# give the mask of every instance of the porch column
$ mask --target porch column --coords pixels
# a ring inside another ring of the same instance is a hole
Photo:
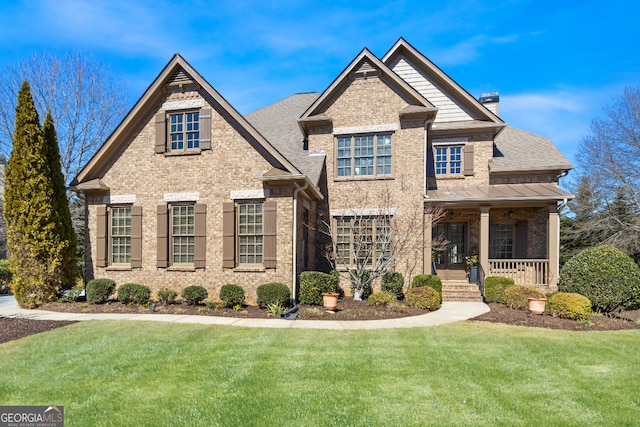
[[[489,264],[488,260],[489,250],[489,214],[490,206],[480,206],[480,224],[479,261],[484,277],[488,275],[489,271]]]
[[[549,206],[549,211],[547,237],[547,254],[549,265],[549,272],[548,285],[551,291],[557,291],[559,272],[559,242],[560,224],[557,204],[554,204]]]
[[[433,215],[428,213],[423,215],[423,269],[422,274],[432,274],[431,264],[432,266],[432,243],[431,239],[432,227],[432,221]]]

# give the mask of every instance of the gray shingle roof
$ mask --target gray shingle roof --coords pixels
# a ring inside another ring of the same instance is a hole
[[[490,163],[491,172],[541,171],[557,171],[573,169],[573,165],[566,158],[548,138],[511,127],[506,127],[495,139],[494,156]]]
[[[257,130],[283,155],[314,183],[318,185],[325,157],[322,155],[311,155],[303,149],[303,136],[298,125],[297,120],[320,95],[315,92],[296,94],[246,115],[247,120]]]

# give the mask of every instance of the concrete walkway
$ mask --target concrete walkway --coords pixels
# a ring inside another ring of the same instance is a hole
[[[68,313],[39,310],[28,310],[19,308],[15,300],[12,296],[1,295],[0,300],[0,317],[16,317],[40,320],[70,320],[75,321],[98,320],[122,320],[157,321],[190,324],[223,325],[251,327],[274,328],[325,329],[340,330],[377,329],[420,327],[426,327],[456,322],[473,318],[489,311],[489,307],[485,303],[473,302],[444,302],[439,310],[417,316],[394,319],[357,321],[307,320],[261,319],[249,319],[218,317],[206,315],[185,315],[150,313],[145,314],[137,313]]]

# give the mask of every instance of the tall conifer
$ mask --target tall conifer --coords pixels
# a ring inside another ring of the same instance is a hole
[[[57,290],[70,285],[73,278],[68,269],[70,251],[75,249],[75,239],[66,232],[64,209],[60,206],[59,188],[61,183],[64,192],[64,181],[53,172],[60,173],[59,154],[57,164],[50,144],[56,143],[52,120],[47,125],[47,142],[39,122],[39,118],[30,91],[29,85],[25,80],[18,95],[12,153],[6,169],[5,208],[4,214],[7,224],[7,236],[11,267],[13,274],[12,287],[17,300],[21,306],[34,307],[41,303],[55,299]],[[64,207],[68,218],[68,207],[65,196]]]

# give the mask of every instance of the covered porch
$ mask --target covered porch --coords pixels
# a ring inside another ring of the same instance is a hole
[[[440,206],[447,211],[444,219],[432,225],[432,242],[443,241],[444,245],[439,248],[429,246],[424,254],[426,266],[431,266],[444,281],[454,281],[467,280],[468,274],[467,258],[476,256],[478,261],[479,284],[482,288],[484,278],[490,276],[500,276],[512,278],[516,284],[532,285],[546,292],[557,290],[559,271],[559,212],[572,196],[552,183],[533,183],[450,187],[428,191],[425,203]],[[433,219],[427,214],[425,219],[428,223]]]

